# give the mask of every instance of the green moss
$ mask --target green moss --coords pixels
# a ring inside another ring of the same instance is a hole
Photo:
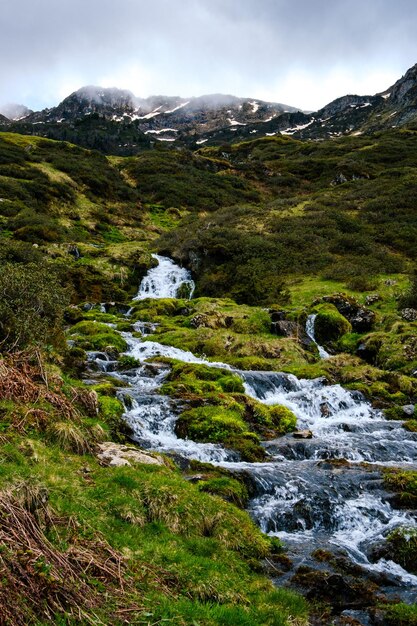
[[[179,397],[185,397],[189,395],[219,394],[220,395],[229,392],[234,392],[243,393],[243,383],[240,377],[232,374],[226,370],[198,364],[191,364],[179,362],[174,362],[172,369],[161,389],[162,393]]]
[[[403,506],[409,506],[413,508],[417,508],[417,472],[412,470],[390,469],[386,469],[384,472],[384,481],[387,488],[398,493],[398,502]]]
[[[417,573],[417,530],[414,528],[403,528],[397,528],[388,536],[387,541],[390,556],[396,563],[400,564],[403,568],[412,573]]]
[[[208,493],[219,496],[225,500],[233,503],[242,508],[246,505],[249,497],[248,492],[244,484],[230,477],[219,477],[201,481],[198,484],[199,490]]]
[[[399,603],[391,606],[386,610],[384,618],[387,626],[417,626],[417,604],[409,605]]]
[[[248,431],[248,427],[242,416],[243,412],[241,407],[235,403],[234,408],[227,408],[223,406],[203,406],[188,410],[182,413],[177,421],[176,428],[177,434],[182,437],[187,437],[195,441],[219,443],[228,448],[234,449],[241,453],[243,459],[248,461],[263,460],[265,456],[264,450],[259,444],[259,437],[253,432]]]
[[[330,304],[320,304],[315,307],[314,311],[317,315],[315,323],[315,335],[318,343],[327,344],[339,340],[344,335],[351,332],[352,329],[350,324],[346,318],[342,316],[334,305]]]
[[[270,407],[270,413],[273,423],[274,428],[276,429],[279,434],[283,434],[291,432],[295,430],[297,422],[297,419],[294,413],[286,407],[277,405]]]
[[[74,338],[84,350],[104,350],[110,347],[114,348],[117,352],[124,352],[127,348],[127,343],[120,334],[105,324],[93,321],[82,321],[73,326],[70,331],[71,338]]]

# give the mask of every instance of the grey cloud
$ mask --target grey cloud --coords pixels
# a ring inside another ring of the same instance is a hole
[[[321,81],[339,67],[354,73],[375,72],[400,74],[417,61],[417,6],[413,0],[398,0],[395,4],[387,0],[332,0],[160,0],[153,2],[137,0],[21,0],[14,3],[7,1],[0,13],[1,38],[0,43],[0,79],[2,87],[0,101],[19,100],[35,108],[54,104],[67,84],[96,84],[108,76],[120,87],[133,90],[140,96],[148,96],[150,91],[169,94],[194,95],[210,92],[234,92],[238,95],[256,95],[255,91],[274,92],[275,99],[280,100],[279,87],[295,72],[307,73],[315,79],[319,90]],[[129,80],[130,73],[135,76],[134,84],[121,84],[121,79]],[[288,102],[292,104],[308,107],[308,102]]]

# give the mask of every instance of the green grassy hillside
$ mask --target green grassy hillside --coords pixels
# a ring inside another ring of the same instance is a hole
[[[286,565],[281,544],[262,535],[242,509],[249,498],[246,484],[222,470],[196,464],[179,469],[169,457],[125,467],[108,467],[97,459],[97,447],[104,441],[129,443],[113,381],[105,377],[88,386],[82,382],[87,349],[107,350],[127,369],[135,364],[121,354],[127,346],[116,330],[131,330],[136,319],[158,323],[151,339],[242,369],[281,370],[309,378],[321,376],[362,392],[391,419],[404,418],[402,407],[417,402],[417,322],[402,310],[417,307],[416,250],[417,134],[412,131],[391,131],[370,136],[346,137],[330,141],[306,142],[276,137],[193,152],[160,146],[129,157],[110,157],[63,142],[7,133],[0,133],[0,577],[8,583],[0,588],[4,624],[169,624],[197,626],[306,625],[308,606],[297,594],[274,588],[263,570]],[[171,369],[162,392],[185,403],[177,425],[178,433],[200,441],[221,443],[238,451],[248,461],[266,460],[261,442],[295,429],[294,416],[280,407],[268,408],[244,396],[241,380],[227,371],[169,361]],[[191,269],[197,282],[196,299],[132,301],[142,277],[153,264],[152,252],[168,253]],[[304,329],[308,314],[318,313],[320,339],[333,358],[321,362],[316,347],[306,340]],[[391,621],[400,616],[403,624],[412,624],[416,611],[399,606],[390,609]],[[129,321],[123,315],[121,305],[133,305]],[[402,490],[396,472],[386,482]],[[405,427],[416,429],[416,415],[409,415]],[[106,314],[92,303],[107,302]],[[367,323],[355,322],[359,313]]]

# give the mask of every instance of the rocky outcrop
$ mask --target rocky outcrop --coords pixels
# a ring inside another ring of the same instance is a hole
[[[377,315],[371,310],[361,305],[353,298],[345,294],[340,293],[329,296],[325,296],[314,303],[327,302],[334,305],[341,315],[349,321],[352,327],[353,332],[363,333],[368,332],[372,329]]]

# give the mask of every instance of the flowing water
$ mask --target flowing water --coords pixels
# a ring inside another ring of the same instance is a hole
[[[156,356],[164,356],[190,363],[204,363],[216,367],[232,368],[226,364],[210,362],[189,352],[147,340],[146,335],[154,331],[156,326],[138,321],[134,329],[143,335],[138,339],[130,333],[123,333],[129,347],[127,353],[140,361],[142,366],[123,373],[114,371],[113,375],[128,383],[119,393],[126,406],[125,419],[134,431],[133,438],[143,447],[157,451],[172,452],[183,457],[220,464],[233,471],[245,472],[254,487],[255,495],[249,505],[249,511],[263,531],[283,539],[295,564],[311,564],[311,551],[320,548],[349,555],[351,560],[373,575],[384,574],[385,590],[390,586],[408,601],[416,601],[417,577],[408,573],[398,565],[379,556],[377,548],[392,530],[399,526],[416,527],[417,521],[414,512],[394,509],[390,503],[390,495],[384,490],[380,466],[417,465],[417,434],[406,431],[399,422],[385,420],[383,414],[372,407],[359,392],[350,392],[337,385],[328,385],[324,379],[303,380],[286,373],[246,371],[237,372],[243,379],[246,393],[267,405],[282,404],[291,409],[298,418],[298,428],[313,431],[312,439],[297,439],[291,434],[264,444],[270,459],[269,463],[246,463],[240,461],[237,454],[214,444],[204,444],[178,438],[173,431],[181,406],[158,391],[170,370],[164,364],[144,362]],[[150,271],[140,286],[138,298],[174,296],[182,283],[193,284],[189,273],[163,257],[156,257],[160,265]],[[115,369],[103,354],[95,353],[91,358],[107,371]],[[314,317],[310,317],[308,331],[314,341]],[[328,354],[319,346],[321,358],[329,358]]]
[[[147,275],[142,281],[137,295],[135,299],[156,298],[176,298],[181,287],[183,289],[190,299],[193,294],[195,286],[194,282],[189,271],[176,265],[170,258],[153,254],[152,257],[158,261],[158,265],[150,270]]]
[[[315,323],[317,315],[316,314],[312,314],[308,316],[306,324],[306,333],[308,336],[318,348],[320,358],[325,359],[329,358],[330,354],[320,345],[317,342],[315,336]]]

